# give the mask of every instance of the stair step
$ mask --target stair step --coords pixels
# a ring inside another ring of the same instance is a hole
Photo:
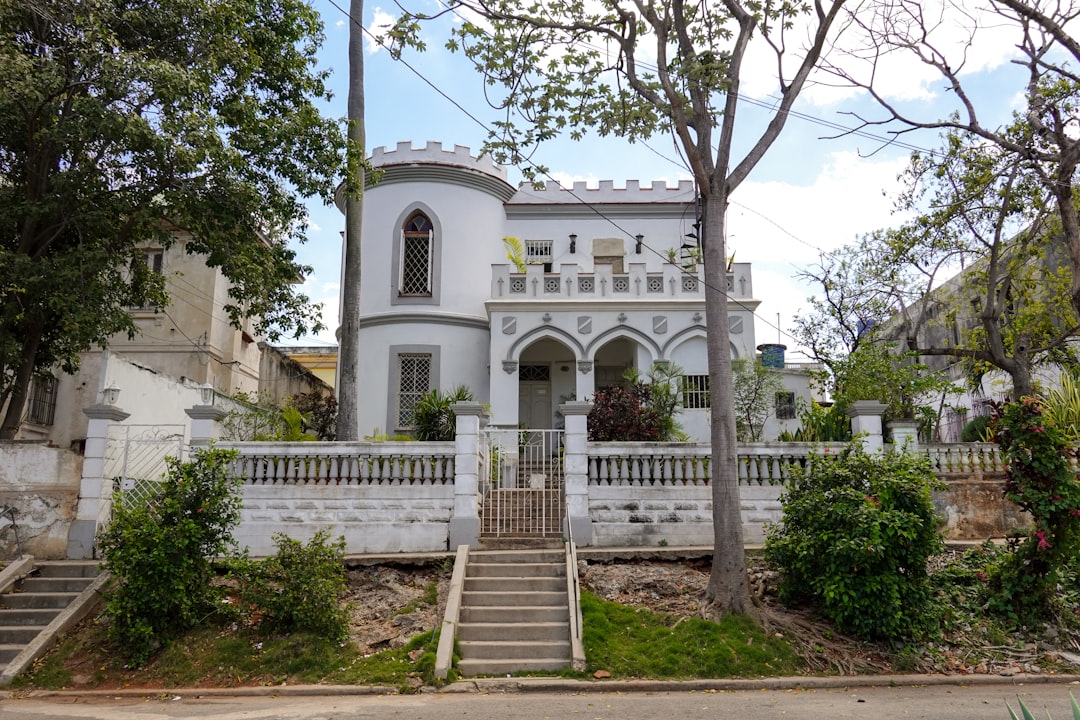
[[[34,576],[39,577],[88,578],[94,579],[101,573],[101,564],[96,561],[43,561],[35,563]]]
[[[0,644],[0,661],[6,665],[20,653],[26,645],[24,643],[10,644],[4,643],[6,644]]]
[[[45,628],[43,626],[15,625],[13,626],[0,626],[0,646],[10,644],[20,644],[24,645],[32,641]]]
[[[24,578],[18,585],[19,591],[24,593],[69,592],[80,593],[93,582],[93,578],[85,577],[72,578],[66,577],[32,577]]]
[[[6,626],[27,625],[46,626],[61,612],[61,608],[26,608],[22,609],[0,609],[0,626]],[[0,605],[4,602],[7,596],[0,596]]]
[[[551,563],[478,563],[468,564],[468,578],[520,577],[556,577],[565,578],[565,562]]]
[[[570,660],[563,658],[534,658],[529,660],[524,659],[502,660],[489,659],[459,660],[458,665],[459,670],[466,676],[489,675],[504,675],[515,672],[538,672],[558,670],[570,667]]]
[[[462,603],[464,607],[491,605],[514,606],[529,606],[533,605],[546,606],[565,606],[568,602],[566,589],[561,592],[506,592],[483,592],[467,591],[463,592]]]
[[[461,612],[461,623],[489,623],[544,622],[569,622],[569,612],[566,602],[558,606],[484,606],[462,607]]]
[[[32,608],[66,608],[79,594],[75,592],[19,592],[6,594],[0,597],[0,605],[9,608],[17,609]]]
[[[467,575],[464,584],[465,593],[474,592],[547,592],[556,593],[561,590],[565,596],[567,586],[565,578],[551,577],[470,577]]]
[[[570,644],[568,639],[561,641],[458,641],[458,647],[462,660],[486,659],[509,660],[529,660],[543,658],[562,658],[569,661],[570,655]]]
[[[563,549],[547,549],[483,550],[470,553],[470,564],[474,562],[481,563],[509,563],[524,564],[547,563],[565,563],[565,554]]]
[[[458,641],[536,641],[561,642],[569,638],[569,622],[509,622],[507,623],[461,623],[458,627]]]

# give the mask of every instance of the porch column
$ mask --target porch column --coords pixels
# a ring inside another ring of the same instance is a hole
[[[851,417],[853,442],[860,442],[867,453],[879,453],[883,452],[882,422],[881,418],[888,406],[876,401],[865,400],[854,402],[847,410],[847,414]]]
[[[110,425],[114,422],[121,422],[130,416],[117,406],[100,402],[82,410],[90,419],[88,424],[76,517],[69,530],[66,556],[70,559],[92,559],[95,555],[95,538],[99,525],[108,511],[107,501],[111,496],[111,490],[105,493],[105,483],[112,480],[104,478],[105,460]]]
[[[593,361],[580,360],[576,362],[576,400],[581,402],[590,397],[595,393],[595,375],[593,372],[594,365]]]
[[[451,405],[456,417],[454,497],[454,507],[449,526],[449,548],[456,548],[463,544],[475,549],[479,547],[480,524],[479,507],[480,472],[482,468],[479,455],[480,443],[480,429],[487,423],[487,415],[482,405],[472,402],[456,402]]]
[[[566,522],[568,526],[568,536],[572,535],[575,543],[580,546],[592,545],[591,519],[589,514],[587,434],[587,416],[593,407],[593,403],[583,402],[571,402],[560,405],[559,409],[565,418],[564,475],[566,502]]]

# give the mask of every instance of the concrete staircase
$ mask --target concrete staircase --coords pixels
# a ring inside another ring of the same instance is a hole
[[[571,666],[570,614],[565,555],[563,549],[530,549],[477,551],[470,552],[464,580],[457,636],[460,659],[457,666],[463,675],[501,675],[513,672],[555,670]]]
[[[99,573],[99,563],[95,561],[34,561],[32,570],[10,590],[0,595],[0,675],[4,675],[9,663],[29,645],[94,582]]]

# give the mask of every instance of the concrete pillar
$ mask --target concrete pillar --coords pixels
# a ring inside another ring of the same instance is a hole
[[[847,410],[847,414],[851,417],[853,438],[852,442],[861,442],[864,450],[868,453],[881,453],[884,447],[881,417],[887,408],[886,404],[875,401],[864,400],[854,402]]]
[[[559,408],[565,419],[564,450],[564,475],[568,532],[579,546],[592,545],[592,529],[589,511],[588,466],[587,445],[588,447],[587,416],[593,407],[593,403],[581,402],[562,403]]]
[[[449,548],[456,548],[463,544],[475,549],[479,547],[480,524],[480,508],[481,470],[488,471],[480,465],[480,431],[487,421],[487,414],[480,404],[472,402],[456,402],[451,406],[456,416],[454,499],[454,507],[449,526]]]
[[[98,402],[83,411],[90,419],[88,424],[76,517],[68,531],[67,558],[72,559],[92,559],[95,555],[95,540],[99,525],[108,513],[109,507],[106,501],[111,497],[111,488],[106,492],[106,483],[112,480],[104,478],[105,460],[110,424],[124,421],[130,415],[116,406]]]
[[[205,446],[219,437],[218,423],[227,414],[225,410],[213,405],[196,405],[184,411],[191,418],[190,431],[190,446]]]
[[[919,447],[918,433],[919,421],[910,419],[889,420],[886,424],[892,435],[893,447],[898,451],[904,451],[908,453],[914,453],[918,451]]]

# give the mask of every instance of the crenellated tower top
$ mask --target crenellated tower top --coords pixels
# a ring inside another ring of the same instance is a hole
[[[613,180],[600,180],[597,186],[592,187],[585,181],[575,181],[572,188],[564,188],[558,183],[549,181],[539,188],[534,188],[531,184],[525,183],[520,186],[511,201],[512,204],[544,204],[585,203],[593,204],[608,203],[624,204],[631,203],[651,204],[656,203],[685,203],[692,202],[696,196],[693,180],[680,180],[676,186],[670,186],[663,180],[657,180],[648,185],[642,186],[638,180],[627,180],[624,187],[615,187]]]
[[[375,167],[383,167],[405,165],[434,164],[475,170],[492,176],[507,183],[507,170],[495,164],[491,157],[486,155],[478,157],[472,155],[469,147],[456,145],[450,150],[444,149],[442,143],[437,141],[430,141],[422,148],[413,148],[411,141],[398,142],[396,148],[377,147],[371,152],[370,162]]]

